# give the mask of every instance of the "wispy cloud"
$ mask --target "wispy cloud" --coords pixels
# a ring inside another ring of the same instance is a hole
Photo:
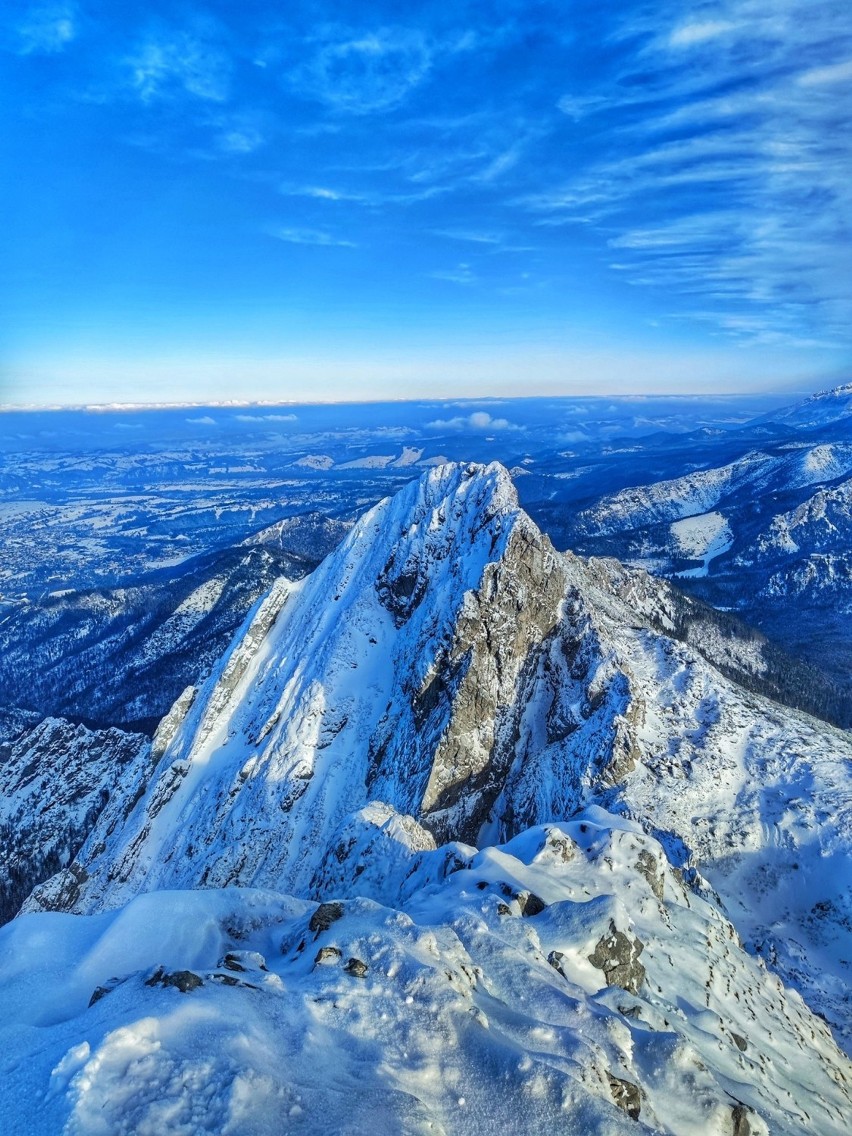
[[[298,83],[301,91],[323,102],[335,110],[350,114],[360,115],[389,110],[402,102],[427,76],[432,64],[432,52],[424,35],[418,29],[398,28],[383,28],[367,34],[335,38],[319,43],[309,61],[298,73]]]
[[[303,197],[319,201],[334,203],[350,203],[372,208],[378,208],[385,205],[393,205],[406,206],[429,200],[449,192],[448,187],[442,186],[430,186],[418,189],[394,191],[377,187],[361,189],[340,186],[302,185],[291,183],[284,183],[279,186],[279,192],[286,197]]]
[[[849,253],[852,206],[852,29],[846,3],[831,0],[816,7],[804,0],[780,0],[769,9],[761,0],[718,0],[686,4],[668,29],[657,19],[625,21],[620,30],[621,42],[637,42],[617,81],[589,103],[569,95],[559,108],[575,117],[602,108],[601,98],[613,109],[612,142],[620,141],[620,155],[592,161],[560,184],[528,194],[522,201],[543,224],[584,221],[608,237],[609,246],[625,255],[612,266],[634,284],[681,296],[702,296],[707,304],[702,319],[718,304],[717,326],[722,333],[763,343],[773,336],[804,344],[847,335],[852,313],[852,275],[840,260]],[[733,301],[744,306],[739,318],[730,312]]]
[[[260,415],[238,414],[234,416],[237,421],[249,423],[280,422],[293,422],[297,421],[297,415],[293,414],[268,414]]]
[[[564,94],[557,102],[557,109],[566,116],[578,122],[610,105],[610,99],[601,95],[586,95]]]
[[[707,20],[696,19],[689,22],[683,23],[674,28],[668,36],[668,45],[673,48],[692,47],[717,38],[735,30],[737,26],[734,22],[725,19]]]
[[[460,263],[454,269],[440,270],[433,271],[430,275],[432,278],[464,286],[470,286],[475,285],[478,281],[478,277],[472,268],[469,263]]]
[[[192,34],[184,32],[151,37],[142,42],[136,51],[125,60],[130,85],[144,103],[184,95],[213,102],[224,102],[229,98],[232,65],[229,57],[219,46]]]
[[[31,54],[52,54],[60,52],[76,38],[78,26],[78,13],[75,5],[64,3],[31,5],[16,27],[19,53],[24,55]]]
[[[327,231],[307,228],[298,228],[282,226],[271,226],[265,231],[271,236],[283,242],[301,245],[355,248],[359,246],[355,242],[335,235]]]
[[[503,244],[503,237],[498,233],[485,233],[478,229],[462,228],[437,228],[432,230],[436,236],[446,236],[452,241],[468,241],[473,244],[498,245]]]

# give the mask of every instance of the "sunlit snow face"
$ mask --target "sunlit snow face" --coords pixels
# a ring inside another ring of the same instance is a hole
[[[809,1014],[739,944],[732,926],[711,902],[687,893],[656,842],[622,819],[593,808],[568,824],[534,828],[500,849],[457,849],[449,875],[439,871],[442,850],[409,857],[407,897],[353,898],[319,906],[251,888],[154,893],[101,916],[24,916],[0,931],[0,988],[16,1026],[0,1025],[11,1062],[0,1091],[5,1116],[25,1116],[35,1136],[49,1136],[70,1118],[75,1131],[94,1136],[107,1124],[139,1132],[266,1133],[286,1122],[293,1132],[436,1130],[479,1136],[497,1124],[510,1132],[523,1104],[525,1133],[542,1136],[567,1123],[600,1134],[636,1120],[670,1131],[694,1130],[726,1136],[736,1115],[747,1118],[752,1133],[840,1132],[833,1120],[848,1107],[848,1067],[823,1022]],[[630,969],[614,958],[626,948],[636,956]],[[731,1082],[750,1103],[731,1101]]]

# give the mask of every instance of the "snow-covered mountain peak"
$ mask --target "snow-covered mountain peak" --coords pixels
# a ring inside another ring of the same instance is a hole
[[[334,835],[350,814],[379,799],[426,822],[443,838],[476,835],[514,758],[500,709],[517,705],[517,681],[535,647],[557,626],[566,589],[566,563],[519,508],[508,472],[494,465],[443,465],[371,509],[316,571],[298,585],[281,579],[252,613],[229,650],[177,724],[142,800],[117,805],[90,842],[85,893],[96,906],[151,887],[244,884],[283,886],[306,894]]]
[[[814,427],[837,422],[852,415],[852,382],[813,394],[801,402],[779,412],[773,413],[770,417],[774,420],[798,427]]]
[[[828,983],[815,979],[814,1002],[833,1021],[843,1020],[848,998],[848,900],[843,873],[825,870],[827,848],[839,866],[852,851],[852,740],[758,695],[768,660],[734,628],[684,611],[684,599],[672,588],[612,562],[559,554],[518,506],[509,477],[500,466],[454,466],[433,469],[367,513],[315,572],[297,584],[281,579],[256,607],[205,684],[174,711],[155,770],[143,770],[117,789],[74,862],[31,895],[29,909],[58,908],[87,914],[119,906],[143,892],[172,888],[261,887],[309,898],[367,894],[378,902],[395,903],[419,857],[435,849],[439,865],[465,855],[458,844],[491,847],[537,825],[566,819],[591,800],[633,816],[661,840],[676,867],[700,869],[733,907],[747,896],[740,918],[749,935],[774,949],[775,935],[759,901],[769,878],[813,879],[813,894],[791,896],[787,919],[796,942],[820,946]],[[781,964],[806,987],[792,955]],[[695,623],[697,644],[682,626]]]
[[[815,401],[833,398],[843,396],[852,396],[852,382],[841,384],[827,390],[815,393],[807,401]]]

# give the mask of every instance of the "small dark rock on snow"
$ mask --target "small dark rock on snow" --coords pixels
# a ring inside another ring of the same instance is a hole
[[[343,916],[343,905],[337,901],[327,903],[321,903],[312,915],[309,924],[309,929],[314,932],[316,938],[321,933],[329,929],[331,925]]]
[[[613,1102],[633,1120],[639,1120],[641,1108],[641,1095],[639,1087],[630,1081],[618,1078],[608,1072],[607,1075]]]
[[[145,985],[150,986],[161,985],[165,987],[175,987],[182,993],[188,993],[203,985],[203,980],[196,974],[188,970],[181,970],[169,973],[161,967],[157,969],[153,975],[145,981]]]

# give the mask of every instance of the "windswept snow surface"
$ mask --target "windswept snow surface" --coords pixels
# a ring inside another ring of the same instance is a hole
[[[560,1131],[596,1136],[648,1132],[703,1136],[848,1135],[852,1067],[822,1023],[739,945],[735,929],[714,905],[689,892],[668,866],[661,847],[632,823],[592,808],[569,823],[533,828],[503,847],[416,851],[401,838],[398,853],[408,858],[407,898],[311,903],[251,889],[157,892],[139,897],[120,910],[86,918],[50,913],[23,916],[0,931],[0,986],[5,1012],[0,1026],[0,1128],[36,1135],[253,1136],[342,1133],[548,1136]],[[411,834],[415,822],[398,818]]]
[[[852,1071],[814,1010],[826,1017],[847,1047],[852,1041],[852,738],[747,691],[687,645],[660,633],[671,613],[646,610],[666,588],[612,562],[558,554],[523,512],[502,466],[436,468],[368,512],[316,572],[295,584],[281,579],[256,607],[198,694],[188,691],[155,746],[159,765],[118,787],[74,862],[32,893],[23,916],[2,933],[9,948],[0,988],[13,1011],[4,1093],[30,1100],[54,1077],[48,1115],[70,1132],[278,1133],[283,1115],[307,1132],[634,1132],[638,1130],[714,1136],[848,1132]],[[127,927],[128,963],[105,946],[99,970],[86,960],[113,928]],[[254,953],[230,969],[224,955],[236,950]],[[95,985],[108,991],[87,1010]]]

